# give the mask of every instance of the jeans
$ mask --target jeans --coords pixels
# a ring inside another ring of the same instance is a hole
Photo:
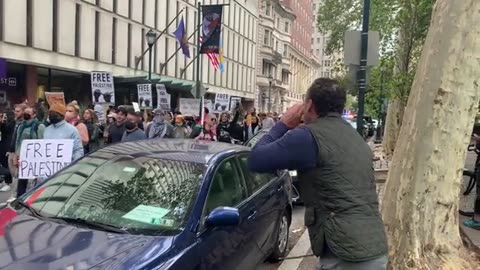
[[[320,257],[320,270],[386,270],[387,268],[388,259],[387,255],[371,260],[367,261],[359,262],[353,262],[345,261],[339,258],[329,250],[327,250],[324,256]]]

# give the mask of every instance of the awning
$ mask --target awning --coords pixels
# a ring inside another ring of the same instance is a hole
[[[195,96],[196,90],[195,86],[197,82],[193,81],[180,79],[167,76],[161,76],[156,74],[152,74],[152,77],[151,81],[148,80],[148,76],[115,76],[115,83],[123,83],[142,84],[151,82],[155,84],[164,84],[167,88],[187,92],[193,96]],[[201,92],[205,93],[203,85],[201,85]]]
[[[277,65],[273,62],[273,61],[269,59],[263,58],[263,61],[268,64],[275,66]]]
[[[291,74],[290,70],[284,68],[283,67],[282,72],[285,72],[291,75],[292,73]]]

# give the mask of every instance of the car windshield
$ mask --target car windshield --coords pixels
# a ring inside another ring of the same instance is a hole
[[[134,234],[165,235],[177,234],[184,227],[196,197],[203,176],[204,166],[196,163],[147,157],[118,156],[112,159],[106,159],[93,155],[82,159],[54,176],[43,185],[32,191],[22,198],[36,213],[50,219],[83,221],[84,224],[102,224],[118,228]]]

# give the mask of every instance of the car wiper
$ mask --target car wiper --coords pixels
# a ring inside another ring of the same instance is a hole
[[[72,224],[79,225],[102,230],[112,232],[124,234],[130,234],[127,228],[123,228],[116,226],[88,220],[78,218],[58,217],[51,217],[48,219],[55,220],[60,220],[65,222],[68,224]]]
[[[36,217],[43,217],[38,211],[26,203],[18,199],[17,198],[16,203],[29,210],[32,214],[33,215]]]

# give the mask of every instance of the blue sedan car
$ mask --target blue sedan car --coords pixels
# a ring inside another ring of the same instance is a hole
[[[247,169],[248,147],[218,143],[199,142],[192,140],[150,140],[112,145],[83,158],[56,174],[43,184],[0,210],[0,269],[44,270],[71,269],[177,269],[181,270],[214,269],[229,269],[252,270],[266,259],[280,260],[286,253],[292,208],[290,195],[291,181],[288,172],[265,174],[253,173]]]

